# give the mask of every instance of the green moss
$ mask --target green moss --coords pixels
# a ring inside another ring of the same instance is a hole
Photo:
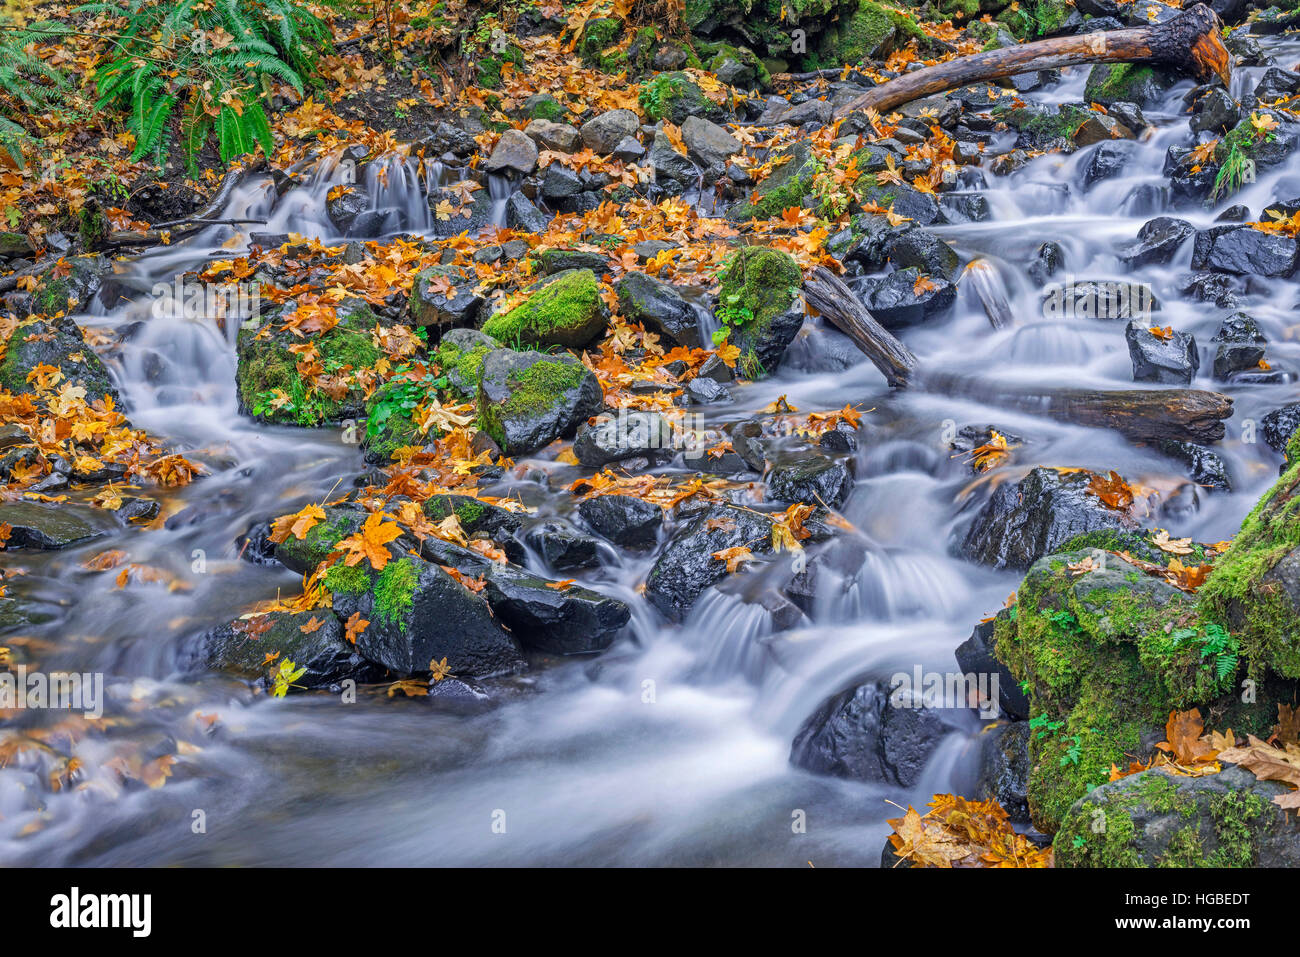
[[[521,47],[509,43],[501,53],[485,55],[478,60],[477,82],[478,86],[488,89],[495,89],[500,87],[503,80],[502,71],[504,63],[510,63],[522,68],[525,64],[524,52]]]
[[[830,64],[857,63],[865,59],[878,60],[913,41],[925,44],[928,39],[923,30],[908,16],[867,0],[862,0],[850,17],[824,36],[819,51],[821,59]]]
[[[1232,676],[1223,677],[1202,652],[1206,641],[1192,598],[1154,579],[1132,573],[1138,570],[1115,556],[1107,556],[1107,570],[1077,575],[1067,567],[1090,556],[1090,552],[1071,552],[1043,559],[1033,566],[1018,590],[1015,613],[1001,616],[995,626],[996,653],[1028,691],[1035,730],[1030,741],[1029,803],[1037,827],[1049,833],[1056,830],[1070,805],[1092,787],[1107,780],[1111,764],[1125,766],[1138,755],[1144,732],[1163,727],[1169,711],[1212,700],[1225,690]]]
[[[322,579],[323,583],[333,594],[354,595],[363,593],[368,590],[371,584],[370,574],[359,566],[349,566],[340,563],[329,566]]]
[[[1092,117],[1091,111],[1069,104],[1063,104],[1055,110],[1045,110],[1029,107],[1016,107],[997,105],[991,111],[995,119],[1032,138],[1036,146],[1040,148],[1051,146],[1056,141],[1071,141],[1080,127]]]
[[[407,626],[405,617],[413,605],[414,592],[419,576],[414,563],[408,558],[389,561],[378,575],[374,585],[374,612],[380,624],[389,625],[397,624],[404,632]]]
[[[605,51],[617,43],[623,31],[623,21],[614,17],[603,17],[590,20],[586,23],[577,51],[585,64],[609,72],[616,72],[626,65],[626,55],[622,50],[607,54]]]
[[[1247,791],[1232,790],[1211,799],[1210,806],[1218,847],[1205,863],[1209,867],[1253,867],[1256,862],[1256,826],[1252,826],[1268,812],[1268,804],[1258,795]]]
[[[679,72],[659,73],[642,86],[637,100],[646,116],[654,123],[666,118],[680,125],[688,115],[716,116],[719,112],[717,106],[705,96],[700,88],[687,74]]]
[[[604,328],[606,319],[597,278],[590,269],[573,269],[560,272],[531,294],[526,301],[505,313],[493,316],[484,325],[482,331],[502,342],[527,346],[561,345],[578,348],[588,345]]]
[[[532,107],[529,115],[531,119],[539,119],[554,122],[559,122],[566,117],[567,111],[553,98],[548,96],[535,103]]]
[[[479,409],[479,426],[503,448],[506,443],[503,422],[508,419],[536,416],[559,406],[568,391],[579,387],[589,373],[585,366],[577,362],[539,360],[520,373],[512,373],[507,382],[511,389],[510,397],[500,406],[488,405]]]
[[[1004,10],[996,19],[1006,25],[1007,29],[1018,39],[1024,40],[1047,36],[1059,31],[1063,27],[1074,7],[1068,0],[1023,0],[1013,9]]]
[[[740,365],[744,375],[753,379],[763,372],[755,351],[758,342],[776,317],[784,313],[793,303],[802,280],[802,274],[797,262],[786,253],[765,247],[745,247],[730,257],[719,274],[720,283],[718,317],[729,330],[729,341],[741,349]]]
[[[492,351],[492,347],[484,343],[471,349],[462,351],[450,343],[442,342],[437,350],[436,359],[442,372],[446,375],[450,386],[464,397],[471,397],[475,394],[480,380],[483,361],[487,354]]]

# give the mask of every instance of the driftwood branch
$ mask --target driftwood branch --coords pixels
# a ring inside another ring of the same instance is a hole
[[[833,273],[823,267],[817,267],[810,278],[804,282],[803,289],[806,302],[854,341],[886,378],[890,386],[905,387],[917,366],[917,359],[911,351],[875,320],[852,290]]]
[[[1019,387],[956,375],[925,376],[923,384],[928,390],[985,401],[1075,424],[1114,429],[1133,441],[1152,442],[1171,440],[1204,444],[1222,439],[1225,433],[1223,421],[1233,414],[1233,400],[1223,394],[1195,389],[1113,390]]]
[[[1220,20],[1213,10],[1199,3],[1164,23],[1048,39],[970,55],[912,72],[871,89],[839,109],[837,116],[868,108],[883,112],[911,101],[962,86],[1030,72],[1094,63],[1149,63],[1173,68],[1191,74],[1203,82],[1217,75],[1230,89],[1231,59],[1222,41]]]

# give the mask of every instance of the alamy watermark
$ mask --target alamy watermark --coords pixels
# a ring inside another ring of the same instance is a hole
[[[98,673],[28,672],[25,665],[19,665],[12,671],[0,671],[0,710],[23,709],[42,709],[80,711],[88,718],[100,718],[103,713],[103,673]]]
[[[916,665],[911,673],[897,672],[890,679],[890,704],[897,708],[919,709],[925,708],[976,709],[982,719],[993,720],[999,716],[999,676],[997,672],[944,673],[924,671],[921,665]]]
[[[151,290],[153,300],[151,311],[153,318],[172,318],[220,320],[229,317],[256,317],[260,310],[260,282],[204,283],[183,281],[180,275],[171,283],[156,283]]]

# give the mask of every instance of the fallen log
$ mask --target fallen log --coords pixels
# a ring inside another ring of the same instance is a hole
[[[802,286],[806,303],[849,336],[884,376],[891,387],[905,387],[918,365],[915,355],[894,336],[874,319],[853,291],[833,273],[824,267],[817,267]]]
[[[1199,3],[1164,23],[1048,39],[961,57],[909,73],[875,87],[836,110],[837,117],[868,108],[884,112],[910,101],[963,86],[1030,72],[1094,63],[1142,63],[1160,65],[1187,72],[1204,82],[1217,75],[1229,90],[1231,86],[1231,59],[1222,41],[1221,23],[1215,11]]]
[[[1192,389],[1120,390],[1020,387],[959,375],[938,374],[925,376],[918,384],[930,391],[982,401],[1085,426],[1114,429],[1129,439],[1140,442],[1171,440],[1206,444],[1222,439],[1226,431],[1223,421],[1233,414],[1233,399],[1219,393]]]

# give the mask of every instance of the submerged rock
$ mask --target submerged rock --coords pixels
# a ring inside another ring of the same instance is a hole
[[[0,523],[11,528],[6,543],[7,550],[26,548],[54,550],[78,546],[105,537],[119,530],[120,526],[111,513],[93,506],[70,502],[50,503],[31,501],[0,502]]]

